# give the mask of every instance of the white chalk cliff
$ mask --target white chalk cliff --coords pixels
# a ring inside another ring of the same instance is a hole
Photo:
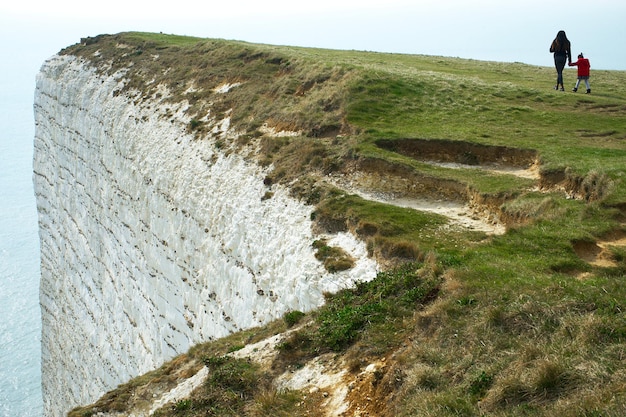
[[[279,318],[288,310],[308,311],[323,304],[323,293],[349,286],[355,281],[374,278],[377,263],[367,258],[365,246],[348,234],[332,236],[331,245],[344,247],[357,260],[355,268],[339,273],[329,274],[314,256],[311,207],[290,196],[286,187],[263,185],[269,168],[262,168],[239,153],[217,147],[215,141],[230,142],[239,134],[229,126],[229,119],[213,120],[209,113],[204,121],[214,128],[209,138],[197,139],[187,131],[186,103],[166,103],[167,88],[159,88],[159,96],[143,97],[141,91],[119,93],[124,83],[124,72],[107,76],[79,57],[58,55],[45,62],[38,76],[35,97],[35,122],[34,182],[39,215],[41,250],[42,363],[44,416],[59,417],[77,405],[89,404],[114,387],[156,367],[192,345]]]

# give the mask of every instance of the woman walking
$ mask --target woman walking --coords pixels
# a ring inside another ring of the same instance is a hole
[[[563,77],[563,71],[566,61],[571,65],[571,46],[570,42],[567,38],[565,31],[561,30],[557,34],[550,47],[550,52],[554,53],[554,60],[557,73],[557,81],[555,86],[555,90],[558,90],[560,85],[560,90],[564,92]]]

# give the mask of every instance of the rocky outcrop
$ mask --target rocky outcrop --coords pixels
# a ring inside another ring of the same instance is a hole
[[[269,168],[262,168],[241,154],[222,147],[237,137],[227,118],[214,121],[209,112],[203,121],[212,133],[200,140],[187,131],[186,102],[170,103],[165,86],[150,98],[139,91],[122,92],[124,71],[107,76],[77,56],[54,56],[44,64],[38,76],[35,97],[35,123],[34,182],[39,216],[41,249],[42,367],[45,416],[60,416],[76,405],[90,403],[115,386],[152,369],[195,344],[268,322],[291,310],[309,311],[323,304],[323,293],[351,285],[355,280],[372,279],[378,266],[367,257],[365,247],[348,234],[329,236],[329,245],[340,246],[357,260],[354,268],[332,275],[315,259],[311,221],[312,208],[291,197],[284,186],[263,184]]]

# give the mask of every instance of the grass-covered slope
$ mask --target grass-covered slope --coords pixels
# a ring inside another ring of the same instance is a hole
[[[219,147],[256,150],[258,163],[275,167],[266,181],[290,184],[295,195],[316,206],[316,222],[322,231],[351,230],[367,242],[370,253],[389,269],[373,282],[329,297],[327,306],[305,318],[312,323],[287,338],[271,370],[262,371],[244,362],[230,362],[218,356],[258,337],[285,328],[282,323],[193,349],[185,358],[221,370],[189,399],[162,410],[160,415],[322,415],[315,395],[272,392],[271,376],[329,351],[344,359],[355,376],[368,363],[386,358],[366,397],[352,396],[351,403],[380,416],[534,415],[551,416],[625,416],[626,410],[626,72],[592,70],[592,94],[554,91],[554,68],[513,63],[485,62],[441,57],[311,49],[140,33],[91,38],[62,52],[84,56],[104,71],[126,70],[127,88],[141,89],[149,97],[163,83],[172,91],[171,100],[189,100],[190,129],[200,141],[207,137],[203,121],[209,110],[215,118],[228,114],[240,135],[236,144],[215,143]],[[476,215],[494,218],[508,228],[505,234],[492,235],[450,226],[442,215],[370,201],[333,186],[329,178],[350,178],[366,188],[405,197],[469,202]],[[74,415],[90,415],[94,410],[123,409],[146,380],[172,383],[179,375],[171,363],[155,374],[129,383],[94,406],[75,411]],[[534,169],[536,176],[518,176],[498,170],[502,168]],[[566,83],[573,87],[576,70],[566,71]],[[215,92],[223,85],[231,86],[228,95]]]

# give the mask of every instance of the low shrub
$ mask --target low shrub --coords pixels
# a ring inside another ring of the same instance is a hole
[[[354,265],[354,259],[341,248],[329,246],[324,239],[313,241],[313,246],[316,250],[315,258],[324,263],[325,269],[329,272],[333,273],[351,269]]]
[[[295,310],[297,311],[291,311],[287,312],[283,315],[283,319],[287,327],[292,327],[298,323],[305,315],[305,313]]]
[[[412,315],[415,309],[433,300],[438,291],[440,281],[436,278],[422,278],[418,264],[409,263],[388,272],[380,272],[373,281],[358,283],[355,288],[343,290],[333,295],[327,295],[327,304],[321,308],[317,317],[318,330],[316,336],[318,350],[329,349],[333,351],[341,351],[356,341],[362,332],[379,323],[388,323],[387,330],[393,331],[392,321],[396,318]]]

